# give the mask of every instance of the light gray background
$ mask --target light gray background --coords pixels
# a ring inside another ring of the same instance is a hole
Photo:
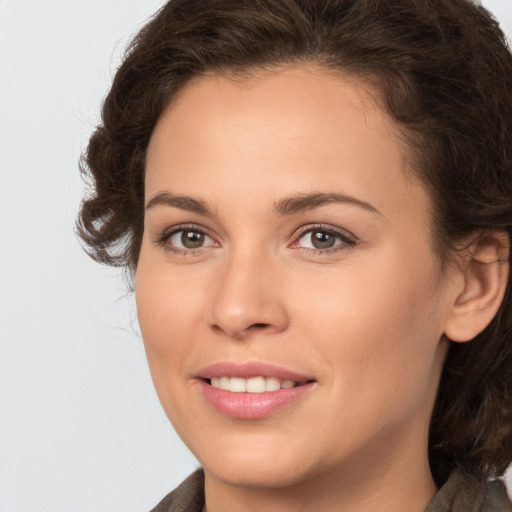
[[[77,160],[98,117],[99,107],[128,38],[163,4],[163,0],[0,0],[0,512],[146,512],[198,464],[177,438],[160,407],[153,389],[137,329],[133,299],[127,292],[121,273],[95,264],[82,253],[72,229],[83,188],[77,171]],[[500,18],[506,31],[512,35],[512,0],[489,0],[482,2]]]

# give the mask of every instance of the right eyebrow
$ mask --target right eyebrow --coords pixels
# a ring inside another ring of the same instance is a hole
[[[362,208],[365,210],[382,215],[374,206],[367,202],[345,194],[337,193],[330,193],[319,192],[310,194],[301,194],[282,199],[275,206],[274,210],[279,215],[289,215],[304,211],[312,210],[321,206],[331,203],[352,204]]]
[[[215,215],[212,209],[203,201],[184,195],[177,195],[167,192],[159,192],[148,201],[145,207],[146,211],[160,205],[167,206],[196,213],[205,216],[212,217]]]

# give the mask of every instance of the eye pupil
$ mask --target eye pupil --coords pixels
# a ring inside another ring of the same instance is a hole
[[[314,247],[318,249],[323,249],[333,247],[335,240],[335,236],[331,234],[324,231],[313,231],[311,235],[311,242]]]
[[[181,237],[181,241],[184,247],[191,249],[197,248],[201,247],[204,243],[204,239],[205,237],[204,233],[202,233],[191,231],[183,231]]]

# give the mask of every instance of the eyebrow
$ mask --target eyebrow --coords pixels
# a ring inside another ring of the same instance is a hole
[[[206,202],[188,196],[172,194],[168,192],[158,192],[153,198],[149,200],[145,207],[146,211],[160,205],[172,207],[187,211],[193,212],[205,216],[212,217],[215,215],[213,211]]]
[[[282,216],[290,215],[311,210],[330,203],[339,203],[356,205],[370,212],[381,214],[376,208],[369,203],[345,194],[335,193],[312,193],[292,196],[279,200],[274,206],[274,214]],[[146,203],[145,209],[148,210],[160,205],[172,207],[186,211],[192,212],[209,217],[215,217],[214,211],[205,201],[184,195],[177,195],[167,192],[159,192]]]
[[[280,200],[274,207],[275,213],[279,215],[289,215],[317,208],[326,204],[335,203],[353,204],[373,213],[381,214],[374,206],[369,203],[345,194],[335,193],[314,193],[310,194],[304,194],[293,196]]]

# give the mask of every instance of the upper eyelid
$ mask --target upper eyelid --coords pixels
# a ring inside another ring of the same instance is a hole
[[[170,236],[178,232],[183,231],[195,231],[204,234],[213,238],[211,234],[210,230],[209,230],[203,226],[197,224],[187,223],[185,224],[180,224],[173,226],[167,228],[162,231],[162,236]]]
[[[325,231],[336,235],[345,238],[349,238],[352,240],[356,241],[358,238],[349,231],[345,229],[330,225],[322,224],[309,224],[297,229],[292,236],[293,240],[295,240],[305,234],[312,231]]]

